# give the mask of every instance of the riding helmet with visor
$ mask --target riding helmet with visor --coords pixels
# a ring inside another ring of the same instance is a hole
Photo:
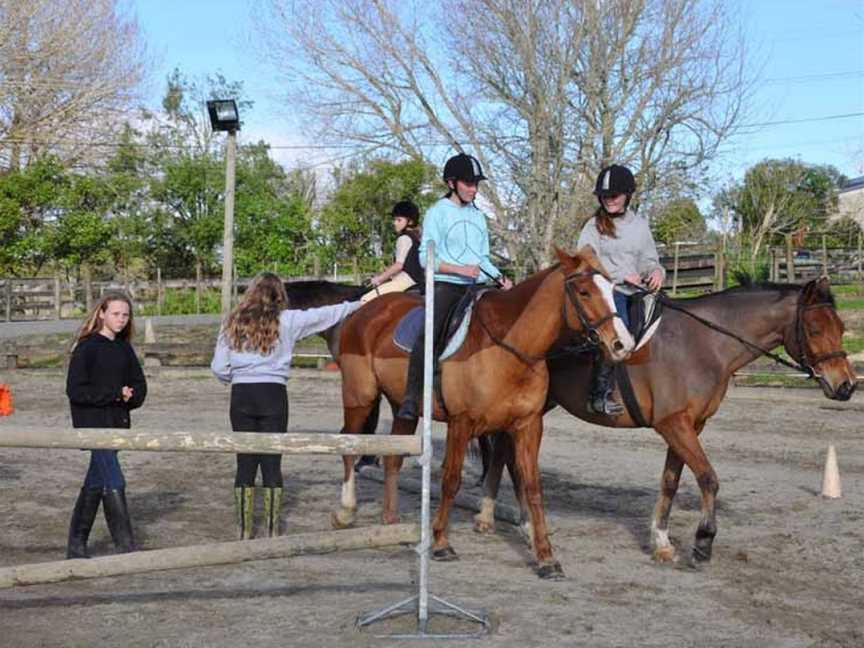
[[[470,183],[475,183],[487,179],[478,160],[474,157],[465,153],[461,153],[450,158],[445,164],[443,171],[443,179],[445,183],[452,179]]]
[[[596,180],[594,194],[600,197],[619,194],[625,194],[630,195],[634,193],[636,189],[635,179],[632,172],[626,167],[621,165],[613,164],[602,169]]]
[[[402,217],[408,221],[408,226],[415,229],[419,223],[419,208],[411,201],[404,200],[396,203],[392,209],[391,214],[391,218]]]

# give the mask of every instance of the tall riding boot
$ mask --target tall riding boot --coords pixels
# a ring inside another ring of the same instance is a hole
[[[128,553],[136,550],[128,508],[124,489],[105,489],[103,493],[103,507],[105,516],[115,547],[119,553]]]
[[[594,363],[592,377],[592,383],[588,406],[589,412],[611,416],[618,416],[624,412],[624,407],[612,398],[613,389],[612,376],[614,365],[607,363],[601,358],[597,358]]]
[[[416,420],[420,415],[420,403],[422,396],[424,366],[423,355],[422,338],[415,341],[415,347],[409,359],[409,367],[405,394],[400,408],[396,415],[399,419]],[[419,345],[419,352],[416,350]]]
[[[254,487],[250,486],[234,487],[236,510],[237,514],[239,538],[242,540],[251,539],[253,530],[254,494]]]
[[[275,537],[281,535],[281,514],[283,489],[280,487],[263,487],[264,503],[264,524],[268,537]]]
[[[99,506],[102,496],[102,488],[82,488],[76,501],[70,525],[67,549],[67,559],[90,558],[87,549],[87,543]]]

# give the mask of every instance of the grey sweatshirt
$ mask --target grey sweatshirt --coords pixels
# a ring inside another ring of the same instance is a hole
[[[644,278],[655,269],[660,269],[665,279],[665,271],[660,264],[655,242],[647,219],[634,213],[628,209],[624,215],[613,219],[615,225],[617,238],[601,235],[597,229],[595,218],[591,218],[584,226],[578,240],[579,249],[586,245],[591,245],[596,252],[600,261],[616,283],[623,281],[625,275],[634,272]],[[622,288],[622,292],[631,292],[626,288]]]
[[[279,339],[273,350],[267,355],[251,352],[236,351],[229,347],[224,331],[220,331],[211,365],[212,372],[222,383],[271,383],[286,384],[290,368],[294,344],[299,339],[325,330],[336,324],[359,308],[362,304],[357,301],[305,310],[286,310],[281,313]]]

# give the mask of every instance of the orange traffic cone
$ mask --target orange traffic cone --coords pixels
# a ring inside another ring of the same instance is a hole
[[[11,388],[8,384],[0,384],[0,416],[7,416],[12,414],[14,410]]]
[[[837,458],[835,448],[833,444],[829,444],[824,471],[821,495],[826,498],[840,498],[842,494]]]

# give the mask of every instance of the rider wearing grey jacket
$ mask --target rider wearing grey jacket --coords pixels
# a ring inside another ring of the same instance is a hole
[[[578,241],[578,246],[591,245],[616,285],[613,292],[617,313],[629,328],[629,296],[636,292],[635,286],[644,286],[653,291],[657,290],[662,286],[666,272],[660,264],[656,247],[647,219],[628,209],[631,198],[636,189],[634,176],[628,168],[618,165],[612,165],[603,169],[598,176],[594,192],[600,204],[594,215],[584,226]],[[610,380],[613,366],[604,362],[602,356],[597,356],[595,360],[588,409],[597,414],[616,416],[622,413],[624,408],[612,399],[613,386]]]

